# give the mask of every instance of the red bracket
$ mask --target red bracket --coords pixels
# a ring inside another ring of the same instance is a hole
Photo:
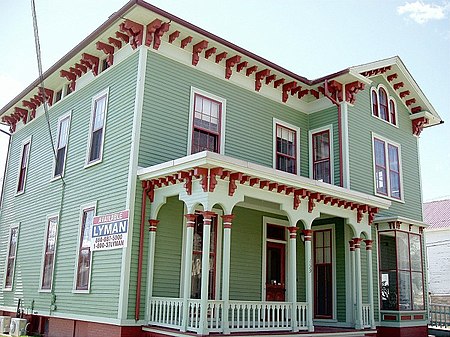
[[[268,76],[270,75],[270,71],[269,69],[266,69],[256,72],[255,77],[255,90],[258,91],[259,91],[262,85],[261,81],[265,78],[264,77]]]
[[[189,172],[182,171],[178,173],[178,179],[181,181],[185,181],[184,188],[186,189],[186,193],[189,195],[193,194],[192,193],[192,176]]]
[[[180,31],[177,30],[175,31],[169,35],[169,43],[173,43],[179,36],[180,35]]]
[[[319,92],[317,90],[311,89],[310,88],[309,93],[315,97],[317,99],[319,99]]]
[[[293,207],[296,211],[297,210],[301,202],[300,198],[304,198],[308,195],[308,191],[304,189],[296,189],[294,192],[294,202]]]
[[[25,100],[23,100],[22,103],[23,106],[30,109],[32,111],[36,109],[37,108],[36,104],[33,103],[29,101]]]
[[[307,89],[299,91],[297,97],[300,99],[309,93],[309,91],[310,90]]]
[[[417,107],[413,107],[411,110],[412,113],[414,114],[419,112],[422,111],[422,107],[420,106],[415,106]]]
[[[335,100],[339,102],[343,101],[342,100],[342,85],[341,83],[334,80],[328,81],[330,82],[325,81],[325,86],[327,89],[330,96]],[[325,88],[323,94],[325,95]],[[319,90],[320,92],[320,88],[318,88]]]
[[[215,63],[218,63],[227,57],[227,52],[223,52],[221,53],[217,55],[216,54]]]
[[[208,190],[208,175],[209,171],[207,168],[199,167],[195,167],[193,171],[193,175],[197,178],[201,177],[201,185],[204,192],[207,192]]]
[[[363,217],[363,213],[369,211],[369,209],[368,205],[359,205],[357,209],[357,222],[360,223]]]
[[[398,77],[397,73],[395,73],[387,76],[387,80],[390,82],[397,78]]]
[[[259,178],[252,178],[249,180],[249,184],[252,188],[256,183],[257,185],[260,181],[260,179]]]
[[[407,91],[400,92],[400,97],[403,98],[408,95],[410,95],[410,91],[409,90],[405,90]]]
[[[225,74],[225,78],[228,79],[230,78],[232,73],[232,69],[236,64],[240,62],[242,56],[236,55],[232,57],[227,59],[226,61]]]
[[[94,75],[94,76],[98,75],[99,59],[99,58],[90,54],[84,53],[83,52],[81,62],[89,67],[92,71]]]
[[[68,80],[70,81],[74,81],[76,80],[76,76],[75,74],[65,70],[61,70],[60,73],[60,77],[64,77]]]
[[[216,48],[214,47],[211,48],[205,51],[205,58],[207,59],[211,56],[216,53]]]
[[[285,83],[285,79],[283,78],[281,79],[275,80],[274,83],[274,88],[278,88],[281,85]]]
[[[345,85],[346,95],[346,101],[351,104],[354,104],[356,100],[356,94],[360,91],[364,90],[365,84],[361,82],[357,81],[355,81]]]
[[[143,33],[144,29],[143,25],[140,24],[135,22],[128,19],[127,18],[124,22],[119,25],[120,30],[125,33],[131,38],[130,43],[130,44],[134,50],[135,49],[141,45],[142,45],[143,39]]]
[[[18,119],[22,119],[23,124],[26,124],[28,119],[28,110],[17,107],[15,107],[14,110],[14,114],[16,114]]]
[[[405,104],[408,106],[413,105],[411,104],[416,103],[416,99],[415,98],[411,98],[413,99],[406,100]]]
[[[129,36],[121,32],[116,32],[115,35],[117,38],[121,40],[125,43],[129,43]]]
[[[428,118],[427,120],[425,117],[421,117],[412,120],[412,132],[415,136],[419,136],[421,133],[424,127],[428,122]]]
[[[107,62],[109,66],[112,66],[113,64],[114,51],[114,47],[105,43],[98,41],[96,44],[96,48],[99,50],[103,51],[107,56]]]
[[[208,41],[204,40],[198,43],[193,46],[192,57],[192,65],[196,66],[199,60],[199,53],[200,53],[205,49],[208,47]]]
[[[266,85],[270,85],[269,84],[276,79],[276,75],[274,74],[267,76],[265,80]]]
[[[402,82],[397,82],[399,83],[395,83],[393,87],[394,89],[395,90],[396,90],[404,86],[404,83]]]
[[[278,183],[274,182],[270,182],[272,183],[269,183],[269,191],[273,191],[273,190],[278,188]]]
[[[42,100],[42,104],[45,101],[47,101],[47,103],[50,107],[52,105],[53,101],[54,91],[50,89],[46,88],[39,88],[38,95]]]
[[[246,76],[250,76],[252,73],[257,71],[258,67],[257,66],[253,66],[248,68],[247,68],[246,72]]]
[[[156,30],[154,34],[153,49],[158,50],[161,43],[161,37],[169,30],[170,26],[170,24],[166,22],[165,22]]]
[[[86,73],[87,71],[87,67],[84,65],[77,63],[75,64],[75,68],[80,70],[83,72],[81,73]]]
[[[151,44],[153,40],[153,35],[157,29],[161,27],[162,23],[163,22],[159,19],[155,19],[146,26],[146,34],[145,45],[149,47],[150,47]]]
[[[264,180],[265,181],[260,181],[259,183],[259,187],[260,189],[264,189],[264,188],[269,186],[270,181]]]
[[[181,40],[181,44],[180,45],[183,50],[189,43],[191,43],[193,38],[191,37],[193,36],[189,36]]]
[[[295,81],[291,81],[291,82],[284,84],[283,83],[282,90],[282,102],[285,103],[287,102],[289,94],[290,91],[297,86],[297,82]]]
[[[70,67],[69,70],[70,72],[75,74],[78,78],[79,77],[82,75],[82,71],[81,70],[76,68]]]
[[[120,40],[110,37],[108,39],[108,43],[112,45],[118,49],[120,49],[122,46],[122,42]]]
[[[237,65],[237,72],[241,72],[240,71],[248,66],[248,62],[246,61],[242,62]]]
[[[230,173],[229,182],[229,196],[233,196],[235,191],[237,187],[236,181],[241,181],[243,174],[240,172],[236,172],[231,174]]]
[[[223,173],[223,168],[219,167],[215,167],[215,168],[210,169],[209,182],[209,192],[214,192],[214,190],[217,184],[217,180],[216,176],[221,176]]]
[[[16,125],[18,121],[15,116],[11,115],[9,116],[4,116],[2,117],[2,121],[6,123],[10,126],[10,132],[15,132],[16,128]]]

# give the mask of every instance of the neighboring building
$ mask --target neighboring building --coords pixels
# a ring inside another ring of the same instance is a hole
[[[427,309],[421,193],[417,139],[422,129],[442,122],[398,56],[351,68],[314,80],[306,79],[140,0],[130,1],[44,74],[45,88],[39,91],[37,79],[0,111],[3,120],[12,130],[0,223],[0,311],[11,317],[19,307],[31,323],[30,329],[51,336],[180,336],[192,332],[200,334],[307,332],[360,336],[378,331],[378,336],[427,336]],[[54,153],[49,138],[48,124],[53,137]],[[45,115],[44,100],[48,103],[48,121]]]
[[[431,302],[438,304],[450,304],[450,213],[450,199],[427,202],[423,204],[424,222],[430,225],[425,230],[426,249],[428,266],[428,283]]]

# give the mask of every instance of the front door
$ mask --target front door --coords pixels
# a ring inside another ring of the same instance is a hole
[[[315,318],[322,319],[331,319],[333,315],[333,296],[332,263],[332,229],[326,229],[324,230],[318,230],[314,231],[313,239],[314,245],[314,280],[315,284],[314,288],[315,294],[314,308]]]
[[[267,246],[266,273],[266,301],[285,301],[285,244],[272,242],[267,242]]]

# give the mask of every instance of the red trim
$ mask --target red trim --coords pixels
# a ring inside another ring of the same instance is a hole
[[[180,31],[177,30],[175,31],[169,35],[169,43],[173,43],[179,36],[180,35]]]
[[[208,59],[209,59],[209,57],[216,53],[217,50],[216,47],[213,47],[205,51],[205,58]]]
[[[420,136],[421,133],[426,124],[428,124],[428,119],[424,117],[420,117],[412,120],[412,131],[413,135],[418,136]]]
[[[269,69],[266,69],[256,72],[255,77],[255,90],[258,91],[259,91],[262,85],[261,81],[266,77],[270,75],[270,71]]]
[[[100,41],[99,40],[96,44],[96,48],[99,50],[103,51],[107,56],[107,62],[109,66],[112,66],[113,64],[114,51],[114,47],[110,45],[104,43]],[[79,77],[81,75],[80,73]]]
[[[115,36],[119,39],[123,41],[125,43],[129,43],[129,36],[121,32],[117,32],[119,31],[115,32]]]
[[[248,62],[246,61],[242,62],[237,65],[237,72],[239,72],[248,66]]]
[[[115,48],[120,49],[122,46],[122,42],[120,40],[110,37],[108,37],[108,43],[114,46]]]
[[[297,87],[297,83],[296,81],[292,81],[288,83],[282,85],[282,102],[285,103],[287,102],[289,96],[289,92],[296,87]]]
[[[227,52],[223,52],[221,53],[216,55],[215,62],[215,63],[219,63],[220,62],[227,57],[228,53],[227,55]]]
[[[149,232],[155,232],[157,231],[157,227],[159,222],[159,220],[150,219],[148,220],[149,226]]]
[[[404,86],[404,83],[402,82],[397,82],[399,83],[395,83],[393,86],[394,90],[396,90]]]
[[[257,71],[258,67],[257,66],[253,66],[248,68],[247,68],[246,72],[246,76],[250,76],[252,73]]]
[[[234,56],[226,60],[226,67],[225,74],[225,78],[228,79],[230,78],[232,73],[232,69],[236,64],[240,62],[241,58],[241,56],[237,55]]]
[[[393,315],[383,315],[383,320],[388,321],[395,321],[397,320],[397,316]]]
[[[86,53],[82,53],[82,58],[80,62],[82,63],[91,69],[94,76],[98,75],[99,58],[95,56]]]
[[[193,46],[192,57],[192,65],[196,66],[198,64],[199,58],[199,53],[200,53],[205,49],[208,47],[208,41],[204,40],[201,41]]]
[[[170,24],[166,22],[164,22],[159,28],[158,27],[154,33],[153,48],[153,49],[158,50],[161,43],[161,38],[168,30],[169,32]]]
[[[153,40],[153,35],[156,30],[161,27],[162,23],[163,22],[159,19],[154,19],[153,21],[146,25],[146,34],[145,45],[149,47],[150,47],[151,44]]]
[[[120,30],[125,33],[131,38],[130,41],[130,45],[131,45],[133,49],[135,49],[141,45],[142,45],[143,39],[144,27],[140,24],[135,22],[128,19],[127,19],[119,25]]]
[[[400,98],[403,98],[407,96],[408,95],[410,95],[410,91],[409,90],[405,90],[407,91],[400,92]]]
[[[190,43],[191,43],[193,38],[191,37],[193,36],[189,36],[181,40],[180,48],[181,47],[183,49]]]

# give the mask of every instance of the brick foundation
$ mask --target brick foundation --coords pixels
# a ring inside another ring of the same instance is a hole
[[[377,327],[377,337],[428,337],[428,327],[426,326],[418,326],[416,327],[404,327],[400,328],[390,327]]]

